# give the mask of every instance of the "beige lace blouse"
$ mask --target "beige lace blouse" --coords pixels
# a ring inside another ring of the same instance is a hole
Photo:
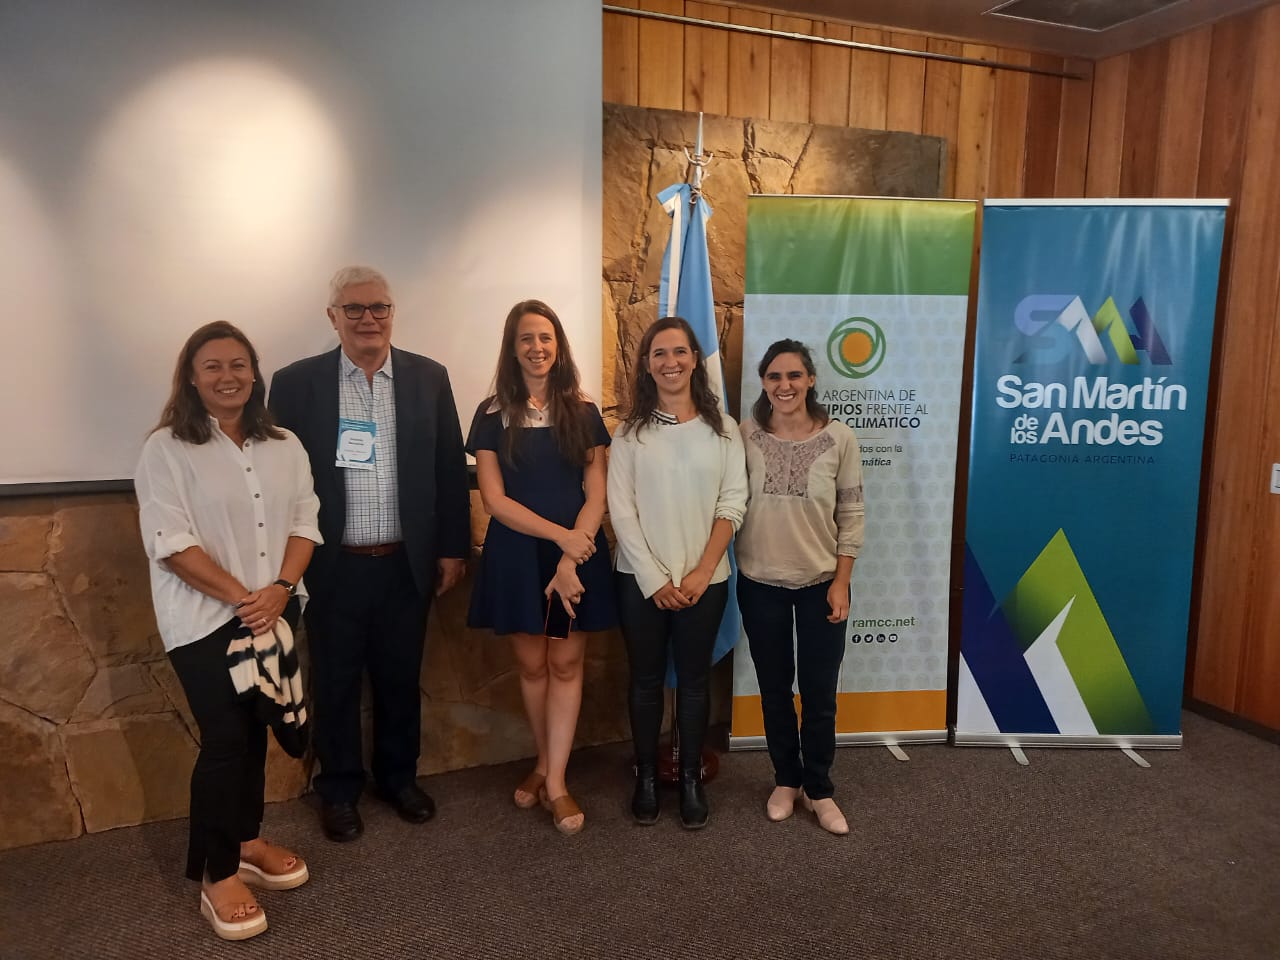
[[[857,557],[863,542],[865,517],[860,448],[851,428],[834,419],[815,435],[803,441],[783,440],[765,431],[752,419],[741,425],[748,469],[750,496],[745,518],[734,545],[740,571],[753,580],[780,587],[801,588],[833,578],[838,555]]]

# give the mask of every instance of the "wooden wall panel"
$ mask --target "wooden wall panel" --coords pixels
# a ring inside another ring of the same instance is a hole
[[[849,113],[851,56],[850,49],[816,43],[812,49],[811,68],[810,115],[812,123],[828,125],[843,126],[847,124]],[[852,28],[847,25],[832,23],[815,23],[815,34],[832,39],[852,40]]]
[[[1194,197],[1198,178],[1199,157],[1212,39],[1212,27],[1205,27],[1173,39],[1169,44],[1168,68],[1160,117],[1159,138],[1156,152],[1157,166],[1154,195],[1166,197]]]
[[[769,117],[776,120],[805,123],[810,123],[811,53],[813,45],[803,41],[770,38],[770,98]],[[789,33],[812,33],[812,20],[775,15],[771,22],[772,29]]]
[[[1247,716],[1245,693],[1256,708],[1259,697],[1246,666],[1251,659],[1264,659],[1250,650],[1275,645],[1278,635],[1276,622],[1258,622],[1257,609],[1267,607],[1256,591],[1272,592],[1277,555],[1266,556],[1259,550],[1257,525],[1260,499],[1266,496],[1261,439],[1277,427],[1266,418],[1266,387],[1272,371],[1280,372],[1274,327],[1277,310],[1277,275],[1280,262],[1280,192],[1274,188],[1274,168],[1280,148],[1280,97],[1269,58],[1259,55],[1255,60],[1248,97],[1251,107],[1242,143],[1244,160],[1239,188],[1218,380],[1216,423],[1210,490],[1210,518],[1204,554],[1204,582],[1201,607],[1201,638],[1214,637],[1212,644],[1198,643],[1194,691],[1197,698]],[[1257,51],[1268,50],[1267,43],[1280,43],[1280,6],[1256,15]],[[1269,702],[1280,700],[1280,686],[1272,686]]]
[[[1245,152],[1244,139],[1252,97],[1255,62],[1258,54],[1255,17],[1235,17],[1213,26],[1210,59],[1211,66],[1206,87],[1205,118],[1199,157],[1197,197],[1238,197]]]
[[[730,116],[768,117],[770,106],[770,42],[768,38],[736,33],[730,33],[728,42],[729,54],[728,99]],[[758,27],[771,27],[772,19],[769,14],[734,7],[729,10],[729,22]]]
[[[986,196],[994,197],[1018,197],[1024,195],[1024,180],[1027,139],[1030,73],[1002,70],[996,73],[992,112],[992,145]],[[1001,49],[996,52],[999,62],[1030,66],[1031,54],[1022,51]]]
[[[888,89],[888,99],[886,109],[886,123],[889,130],[917,133],[922,133],[926,63],[924,59],[903,55],[889,58]],[[926,37],[912,34],[890,33],[887,37],[887,44],[897,48],[922,51],[926,49]]]
[[[1280,460],[1280,334],[1275,332],[1280,323],[1280,302],[1260,325],[1271,329],[1271,363],[1266,382],[1256,394],[1261,398],[1264,427],[1260,445],[1262,455],[1252,478],[1259,499],[1252,524],[1255,534],[1253,554],[1255,559],[1248,595],[1251,604],[1243,633],[1243,667],[1240,672],[1239,699],[1234,711],[1268,727],[1280,730],[1280,617],[1280,590],[1276,589],[1275,565],[1280,559],[1280,496],[1263,492],[1269,480],[1272,464]],[[1250,131],[1250,155],[1269,150],[1273,159],[1280,150],[1280,125],[1276,117],[1280,104],[1272,75]],[[1274,50],[1280,34],[1280,6],[1267,11],[1270,19],[1262,41],[1264,50]],[[1273,290],[1280,288],[1280,266],[1273,264],[1275,275],[1259,278],[1262,284],[1270,284]],[[1271,201],[1273,216],[1278,205]],[[1275,298],[1280,301],[1280,289]]]
[[[722,115],[728,114],[728,33],[719,29],[691,26],[685,30],[684,49],[684,110],[690,112],[703,112]],[[692,18],[724,22],[728,20],[728,10],[721,5],[689,1],[685,3],[685,14]]]
[[[1121,173],[1119,195],[1123,197],[1150,197],[1154,194],[1157,165],[1157,151],[1169,53],[1168,43],[1161,43],[1137,50],[1130,55],[1125,111]]]
[[[1198,195],[1233,197],[1224,267],[1232,281],[1220,298],[1218,317],[1220,352],[1216,382],[1214,436],[1208,480],[1204,495],[1209,500],[1204,522],[1203,579],[1200,595],[1198,639],[1191,694],[1198,699],[1230,711],[1236,710],[1244,645],[1240,572],[1251,564],[1238,564],[1238,553],[1245,549],[1252,561],[1252,528],[1251,501],[1236,495],[1228,472],[1233,458],[1231,422],[1224,414],[1224,392],[1229,395],[1232,387],[1224,378],[1234,365],[1237,316],[1233,295],[1242,295],[1236,256],[1237,244],[1250,238],[1239,231],[1241,188],[1257,55],[1255,18],[1234,18],[1214,26],[1198,175]]]
[[[849,126],[880,130],[887,130],[887,107],[890,55],[876,51],[854,50],[851,56]],[[857,27],[853,31],[853,41],[884,46],[885,38],[881,31]]]
[[[1280,367],[1278,360],[1277,338],[1273,333],[1271,347],[1272,360],[1267,379],[1258,394],[1263,400],[1263,418],[1265,425],[1260,444],[1262,455],[1252,478],[1259,500],[1252,523],[1254,534],[1252,576],[1248,593],[1250,604],[1242,638],[1243,666],[1240,672],[1239,697],[1232,711],[1273,729],[1280,730],[1280,634],[1280,590],[1275,589],[1275,564],[1280,558],[1280,497],[1264,492],[1273,462],[1280,462]],[[1276,309],[1267,325],[1274,331],[1280,324],[1280,309]],[[1280,149],[1274,130],[1274,119],[1268,119],[1269,135],[1276,149]],[[1280,276],[1271,276],[1263,281],[1280,285]]]
[[[961,67],[960,111],[957,135],[956,197],[964,199],[980,199],[985,197],[990,153],[993,136],[992,125],[992,110],[995,88],[995,71],[989,67],[967,64]],[[990,61],[995,59],[996,48],[964,43],[963,54],[966,58]]]
[[[1087,197],[1113,197],[1119,195],[1121,172],[1127,87],[1130,56],[1126,53],[1100,62],[1095,68],[1085,191]]]
[[[639,22],[639,54],[641,65],[638,87],[640,103],[657,108],[682,109],[684,104],[684,27],[679,24],[641,18]],[[640,0],[639,7],[649,11],[680,15],[684,13],[684,0]]]
[[[926,64],[922,133],[943,138],[947,143],[947,156],[944,173],[943,196],[955,196],[956,140],[959,126],[961,65],[957,63],[930,59]],[[963,56],[963,45],[957,41],[929,38],[927,47],[929,51],[947,56]]]
[[[604,12],[602,25],[603,71],[602,80],[604,101],[630,105],[638,105],[639,50],[638,46],[639,20],[632,16]],[[619,0],[613,5],[633,8],[638,5],[638,0]]]
[[[666,25],[657,33],[623,15],[604,15],[604,96],[617,102],[704,109],[734,116],[808,120],[878,129],[916,130],[946,139],[949,148],[945,194],[981,199],[989,195],[1095,197],[1162,195],[1230,198],[1202,501],[1202,540],[1193,595],[1193,661],[1189,694],[1194,698],[1280,730],[1280,591],[1270,586],[1280,565],[1280,498],[1265,493],[1268,465],[1280,459],[1280,200],[1274,173],[1280,151],[1280,84],[1264,52],[1280,48],[1280,5],[1272,5],[1097,64],[959,43],[945,38],[889,34],[871,26],[813,22],[804,29],[823,35],[1052,68],[1057,64],[1084,79],[1061,79],[935,62],[875,51],[849,51],[734,34],[717,41],[712,29]],[[808,22],[709,0],[619,0],[620,4],[688,12],[698,18],[794,29]]]
[[[1280,593],[1255,579],[1253,604],[1249,624],[1247,655],[1239,699],[1230,711],[1274,730],[1280,730],[1280,646],[1276,638],[1276,625],[1280,620]],[[1264,562],[1280,557],[1280,513],[1273,502],[1259,519],[1257,530],[1257,556]],[[1275,451],[1280,443],[1280,432],[1270,429],[1265,436],[1267,449]],[[1270,423],[1280,414],[1273,404],[1268,413]],[[1269,382],[1274,387],[1277,381],[1274,376]],[[1258,576],[1269,575],[1258,569]],[[1274,322],[1280,322],[1280,315],[1276,315]]]
[[[1029,75],[1028,81],[1026,119],[1024,189],[1028,197],[1053,197],[1054,193],[1059,150],[1060,118],[1064,82],[1063,78],[1040,75]],[[1038,54],[1030,58],[1031,65],[1040,69],[1062,69],[1063,61],[1059,58]]]
[[[1051,195],[1055,197],[1083,197],[1085,190],[1091,121],[1093,82],[1093,64],[1085,61],[1066,61],[1065,72],[1086,78],[1063,80],[1059,118],[1057,166],[1054,186]]]

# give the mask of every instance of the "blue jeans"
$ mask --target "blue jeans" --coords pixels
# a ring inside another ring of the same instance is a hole
[[[829,774],[835,751],[836,695],[845,642],[846,622],[830,623],[827,596],[831,580],[797,590],[757,583],[739,572],[737,589],[741,615],[760,688],[766,739],[778,786],[802,788],[812,800],[832,797],[834,790]],[[802,708],[799,726],[794,705],[793,682],[797,677]]]

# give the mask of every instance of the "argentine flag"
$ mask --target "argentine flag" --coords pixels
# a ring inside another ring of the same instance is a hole
[[[680,316],[689,322],[704,353],[711,388],[718,396],[722,413],[728,414],[716,322],[706,235],[706,222],[712,214],[711,208],[700,194],[695,199],[691,185],[683,183],[670,186],[658,195],[658,199],[672,220],[672,229],[663,259],[659,294],[658,317]],[[736,646],[741,632],[741,621],[736,598],[737,568],[732,543],[728,551],[730,569],[728,600],[713,652],[713,663],[717,662]],[[667,686],[676,687],[673,664],[668,664]]]

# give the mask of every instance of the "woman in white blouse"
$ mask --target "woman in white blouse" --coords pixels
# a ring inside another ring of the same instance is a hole
[[[257,354],[243,333],[229,323],[217,322],[203,326],[189,337],[177,361],[171,393],[159,423],[145,443],[135,476],[142,534],[150,565],[153,600],[161,637],[201,732],[201,747],[192,776],[187,877],[201,882],[201,912],[223,939],[245,939],[266,930],[266,917],[245,882],[269,889],[289,889],[308,880],[307,865],[295,854],[258,836],[263,809],[266,726],[256,715],[253,700],[240,700],[231,679],[227,649],[232,638],[270,633],[281,619],[296,626],[302,575],[320,538],[317,525],[318,507],[305,451],[294,435],[271,424]]]
[[[747,487],[742,444],[734,420],[721,412],[709,385],[703,353],[689,324],[679,317],[660,319],[646,331],[639,346],[630,412],[613,445],[607,484],[609,514],[617,538],[616,575],[619,620],[627,647],[631,674],[629,701],[637,774],[631,807],[636,822],[651,825],[659,816],[656,768],[668,650],[672,651],[677,681],[677,724],[680,746],[680,817],[683,826],[693,830],[706,825],[709,813],[701,778],[701,754],[709,717],[708,684],[714,641],[727,600],[729,568],[725,553],[745,510]]]
[[[769,820],[788,819],[798,799],[828,832],[847,835],[849,825],[834,800],[830,773],[835,747],[836,694],[850,603],[850,578],[863,539],[864,509],[860,448],[850,428],[831,418],[815,396],[816,371],[807,346],[790,338],[771,344],[758,367],[763,389],[742,429],[750,480],[750,506],[735,546],[739,572],[737,588],[740,610],[760,688],[766,740],[775,773],[775,787],[765,806]],[[793,682],[797,677],[803,715],[798,729],[794,705]]]

